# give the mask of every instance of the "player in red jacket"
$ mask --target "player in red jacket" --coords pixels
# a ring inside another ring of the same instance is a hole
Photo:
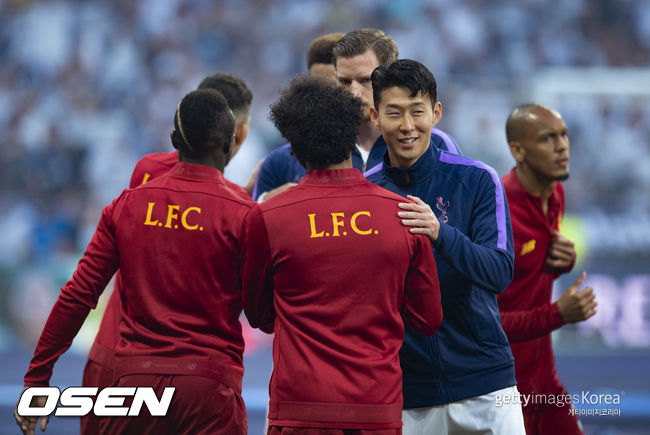
[[[401,434],[402,382],[398,353],[404,339],[404,323],[425,334],[432,335],[443,320],[436,266],[428,238],[410,234],[397,217],[398,204],[407,200],[367,181],[357,169],[352,168],[351,157],[361,116],[361,102],[344,89],[322,79],[302,76],[295,79],[271,110],[271,117],[278,129],[291,142],[293,154],[309,171],[299,184],[253,208],[245,220],[245,256],[243,276],[244,310],[251,325],[274,333],[274,369],[270,383],[269,434]]]
[[[595,296],[591,288],[577,292],[585,277],[584,273],[556,302],[551,303],[552,283],[559,275],[572,269],[576,255],[573,243],[559,232],[564,210],[564,192],[561,182],[569,177],[569,142],[566,125],[558,112],[537,104],[527,104],[515,108],[507,120],[506,131],[511,152],[516,161],[516,166],[503,180],[511,215],[515,248],[514,279],[510,285],[498,298],[503,327],[509,339],[515,360],[516,379],[522,398],[524,420],[527,434],[582,434],[581,425],[564,398],[567,393],[557,376],[551,342],[551,332],[565,324],[583,321],[594,315],[596,307]],[[555,405],[559,399],[563,405]]]
[[[82,385],[94,387],[101,389],[110,385],[113,381],[113,373],[115,362],[115,351],[119,338],[119,294],[123,284],[118,270],[115,280],[113,292],[109,299],[97,334],[88,356],[88,361],[84,370]],[[250,109],[253,96],[250,90],[244,81],[238,77],[227,73],[217,73],[203,79],[197,89],[213,89],[222,93],[233,113],[235,120],[235,146],[232,154],[232,158],[247,137],[250,120]],[[178,150],[167,152],[147,154],[138,161],[133,171],[129,187],[134,188],[169,172],[178,162]],[[80,418],[81,434],[97,434],[100,419],[92,413]],[[251,197],[249,193],[242,187],[224,178],[226,184],[245,198]]]
[[[119,295],[120,339],[116,348],[115,387],[151,386],[160,398],[164,386],[176,388],[166,417],[153,417],[144,411],[137,417],[109,417],[100,421],[100,431],[108,433],[196,433],[247,434],[247,418],[241,395],[244,344],[239,319],[241,308],[240,265],[242,220],[253,204],[231,189],[221,174],[234,148],[234,118],[224,97],[215,90],[199,90],[186,95],[179,104],[175,117],[172,142],[179,151],[179,161],[170,172],[135,189],[127,189],[104,209],[96,231],[72,278],[64,287],[47,321],[25,378],[25,386],[48,386],[54,363],[68,347],[115,271],[120,268],[122,288]],[[16,412],[16,419],[22,430],[33,430],[38,417],[22,417]],[[43,431],[48,420],[45,416],[41,421]]]

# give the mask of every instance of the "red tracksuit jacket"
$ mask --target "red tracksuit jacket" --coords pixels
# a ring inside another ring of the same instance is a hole
[[[116,376],[133,373],[186,374],[209,377],[241,391],[243,340],[238,318],[241,311],[240,257],[241,221],[254,203],[244,199],[229,187],[220,171],[206,166],[179,162],[168,174],[135,189],[128,189],[104,209],[96,231],[71,280],[64,286],[45,326],[25,380],[25,385],[47,385],[55,360],[68,348],[91,308],[95,307],[100,294],[119,266],[121,275],[120,310],[120,340],[116,350],[117,359]]]
[[[275,332],[273,353],[274,369],[270,383],[270,424],[280,426],[381,429],[401,427],[402,378],[398,355],[404,336],[404,321],[411,327],[425,334],[432,335],[443,320],[436,266],[429,240],[423,236],[413,236],[399,221],[397,204],[405,199],[367,181],[357,169],[312,170],[294,187],[252,209],[245,221],[245,256],[243,280],[244,310],[252,326]]]
[[[123,285],[118,271],[114,284],[114,290],[109,299],[98,331],[94,342],[89,352],[88,358],[108,368],[114,368],[115,362],[115,349],[119,340],[119,293]],[[129,187],[133,188],[157,178],[169,172],[178,162],[178,151],[147,154],[138,161],[133,171]],[[223,178],[223,182],[245,198],[250,198],[247,192],[242,187]]]
[[[562,326],[564,322],[556,303],[551,303],[552,285],[557,275],[544,264],[551,241],[551,231],[559,229],[564,211],[564,189],[559,181],[549,200],[547,216],[544,215],[540,198],[530,194],[525,190],[514,170],[502,178],[510,210],[513,230],[515,253],[515,263],[514,277],[510,285],[504,292],[497,296],[503,327],[509,339],[515,360],[515,369],[518,389],[522,393],[537,393],[554,394],[563,388],[557,376],[552,348],[550,332]]]

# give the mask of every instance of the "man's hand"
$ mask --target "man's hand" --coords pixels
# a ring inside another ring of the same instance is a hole
[[[35,432],[36,423],[40,417],[36,416],[20,416],[18,413],[18,405],[20,401],[20,397],[14,412],[14,416],[17,423],[23,434],[33,435]],[[32,401],[31,406],[36,407],[44,407],[47,400],[47,396],[35,396]],[[41,431],[45,431],[50,416],[45,416],[41,417],[40,426]],[[24,392],[27,388],[26,386],[21,393],[21,397]]]
[[[248,194],[252,196],[252,194],[255,184],[259,170],[261,166],[265,159],[261,159],[263,160],[260,160],[251,174],[247,183],[245,187],[244,188],[248,193]]]
[[[546,265],[551,268],[557,270],[565,270],[569,268],[576,255],[573,242],[565,237],[558,231],[552,231],[552,238],[546,259]]]
[[[434,213],[429,206],[419,198],[414,196],[409,195],[406,197],[415,203],[399,203],[398,205],[403,211],[398,212],[398,216],[402,218],[402,225],[413,227],[409,231],[415,234],[424,234],[432,241],[437,240],[439,234],[440,224]]]
[[[587,319],[593,316],[596,312],[596,308],[597,304],[595,300],[595,295],[592,288],[588,287],[580,291],[576,291],[583,282],[586,277],[586,273],[584,271],[581,276],[567,289],[557,301],[557,307],[566,323],[576,323]]]
[[[289,188],[297,185],[297,183],[289,182],[288,182],[274,189],[273,189],[262,196],[261,201],[264,201],[269,199],[283,192]]]

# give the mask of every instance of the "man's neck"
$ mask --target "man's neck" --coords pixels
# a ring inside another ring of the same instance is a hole
[[[517,176],[525,190],[532,195],[540,197],[544,214],[546,214],[548,207],[548,201],[552,194],[557,184],[557,181],[541,178],[535,174],[528,168],[525,166],[517,166],[515,170]]]
[[[362,123],[359,128],[357,138],[357,143],[362,149],[366,151],[370,151],[374,144],[381,134],[380,130],[376,128],[372,122],[368,121]]]
[[[341,169],[348,169],[353,168],[353,165],[351,155],[349,158],[341,162],[330,165],[322,169],[328,170]],[[307,163],[306,168],[308,172],[312,170],[313,169],[309,163]]]
[[[179,154],[179,160],[180,162],[196,164],[212,167],[216,169],[223,174],[226,163],[224,158],[216,159],[209,157],[194,157],[184,156],[181,154]]]

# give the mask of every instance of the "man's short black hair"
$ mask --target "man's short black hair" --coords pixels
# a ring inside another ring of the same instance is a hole
[[[191,157],[199,157],[204,155],[215,147],[228,145],[232,139],[234,133],[235,123],[233,115],[225,98],[220,92],[212,89],[199,89],[187,94],[178,105],[174,118],[174,130],[172,134],[172,143],[178,150]]]
[[[437,100],[437,86],[435,78],[431,72],[422,64],[416,61],[408,59],[400,59],[389,65],[381,65],[374,70],[371,76],[373,91],[374,106],[378,110],[381,99],[381,92],[392,87],[398,87],[408,89],[413,97],[419,94],[428,97],[433,105]]]
[[[213,89],[220,92],[226,99],[230,108],[237,119],[235,121],[239,124],[247,121],[250,113],[253,95],[246,83],[240,78],[232,74],[226,73],[217,73],[207,77],[202,80],[197,89]]]
[[[347,159],[355,148],[358,127],[362,120],[362,101],[343,88],[322,77],[301,74],[293,79],[288,87],[281,90],[279,100],[272,105],[270,118],[284,137],[291,143],[293,155],[305,166],[310,165],[312,169],[322,169],[330,165],[339,163]]]

